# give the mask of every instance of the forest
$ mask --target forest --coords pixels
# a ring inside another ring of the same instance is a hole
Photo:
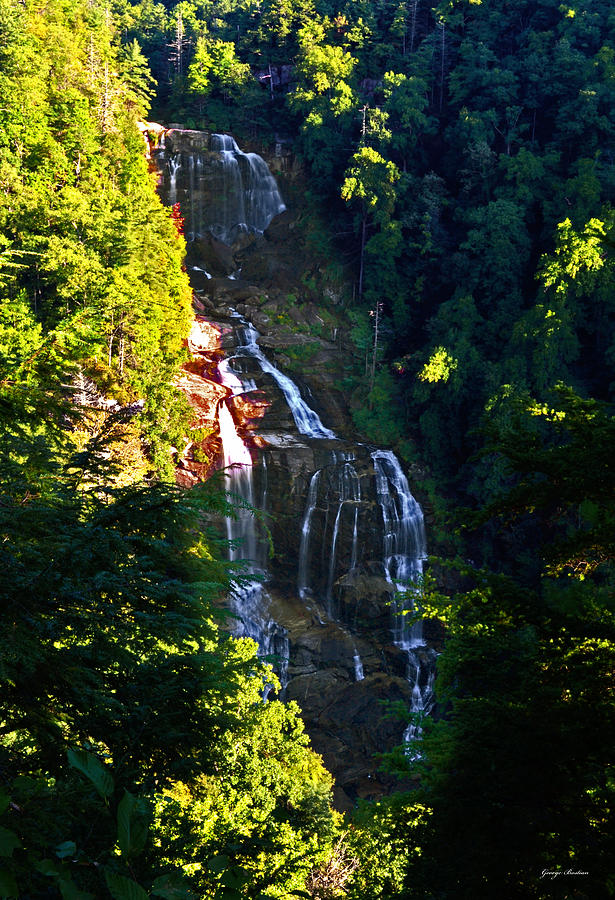
[[[137,900],[148,897],[342,900],[512,898],[598,900],[615,895],[615,467],[615,12],[606,0],[449,0],[433,6],[418,0],[47,0],[0,0],[0,875],[0,897]],[[223,600],[241,567],[229,562],[216,518],[236,514],[218,477],[188,490],[175,486],[174,466],[192,415],[176,384],[193,315],[181,217],[160,202],[136,123],[145,120],[225,133],[263,152],[288,145],[305,178],[300,201],[315,274],[288,297],[288,309],[316,303],[343,333],[348,356],[343,387],[358,437],[394,448],[406,466],[420,471],[422,496],[432,512],[431,564],[418,585],[415,617],[439,621],[447,634],[435,681],[439,714],[425,721],[421,755],[413,760],[401,746],[381,761],[400,789],[342,815],[332,803],[332,778],[308,740],[298,704],[275,699],[277,677],[249,639],[228,637]]]

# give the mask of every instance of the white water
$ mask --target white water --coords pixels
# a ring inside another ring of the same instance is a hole
[[[222,173],[222,187],[219,193],[219,208],[216,215],[216,221],[209,227],[213,234],[226,243],[232,243],[240,232],[263,232],[271,220],[286,209],[276,182],[264,160],[257,153],[243,153],[229,134],[211,134],[210,149],[219,154]]]
[[[257,153],[243,153],[230,135],[212,134],[210,138],[209,151],[178,152],[171,155],[167,162],[168,180],[167,201],[171,206],[177,202],[179,181],[187,241],[192,241],[202,237],[208,231],[224,243],[232,244],[242,232],[261,234],[274,217],[286,209],[275,180],[266,163]]]
[[[255,359],[263,372],[271,375],[284,395],[290,409],[299,432],[313,438],[325,438],[336,439],[335,433],[323,425],[317,413],[304,401],[296,384],[276,367],[265,357],[258,344],[259,334],[251,324],[242,319],[242,325],[235,328],[235,332],[238,342],[234,355],[231,359],[242,357],[249,357]]]
[[[169,205],[173,206],[177,201],[177,175],[181,165],[181,160],[179,156],[175,156],[168,159],[169,181],[169,191],[168,195]]]
[[[303,600],[309,595],[308,572],[308,558],[310,539],[310,529],[312,516],[314,512],[317,500],[319,483],[322,470],[318,470],[313,474],[310,482],[304,515],[302,523],[298,568],[298,596]]]
[[[374,470],[375,493],[381,512],[383,528],[382,562],[386,579],[407,597],[411,592],[411,585],[421,574],[427,552],[422,509],[411,493],[406,476],[392,451],[376,450],[371,453]],[[312,595],[309,577],[312,525],[320,491],[325,485],[327,514],[331,522],[329,546],[320,548],[327,567],[325,597],[329,616],[333,617],[333,592],[338,562],[338,545],[345,508],[352,514],[352,542],[350,550],[350,571],[357,566],[360,546],[359,515],[361,488],[353,454],[331,450],[331,466],[314,472],[310,480],[301,529],[298,565],[298,595],[304,600]],[[435,674],[435,652],[426,646],[420,622],[409,627],[403,600],[393,603],[394,642],[408,654],[407,678],[412,687],[410,711],[413,718],[403,734],[411,759],[421,757],[415,746],[422,736],[420,717],[428,714],[433,705],[433,685]],[[269,362],[258,346],[258,331],[242,319],[241,325],[235,328],[237,343],[234,355],[218,364],[222,381],[236,395],[256,388],[254,380],[240,379],[232,368],[234,360],[248,357],[257,361],[262,371],[272,375],[285,397],[299,431],[312,438],[331,439],[336,435],[324,426],[316,413],[306,404],[294,382]],[[288,641],[282,629],[267,615],[268,597],[261,582],[256,578],[235,592],[230,605],[241,621],[241,633],[255,638],[265,656],[273,653],[288,659]],[[228,458],[225,441],[225,465],[240,464],[231,470],[234,491],[253,506],[252,467],[250,456],[236,433],[228,438]],[[237,522],[230,525],[229,535],[235,544],[240,541],[244,549],[238,552],[252,560],[258,555],[253,516],[248,523],[241,509]],[[364,680],[363,666],[356,652],[353,657],[355,681]],[[252,571],[264,577],[265,564],[263,559]],[[263,455],[264,472],[263,502],[266,498],[266,463]],[[286,664],[279,671],[286,678]],[[221,433],[224,415],[221,405]]]
[[[421,723],[423,718],[430,713],[434,705],[434,685],[436,669],[436,651],[427,647],[424,643],[414,648],[408,648],[408,662],[407,679],[413,686],[410,707],[412,719],[405,730],[403,738],[407,746],[407,754],[411,760],[421,759],[421,754],[415,743],[421,740],[423,731]]]
[[[289,646],[285,630],[270,617],[268,610],[270,598],[264,587],[266,576],[264,542],[253,512],[254,507],[253,464],[250,452],[238,434],[232,415],[225,402],[219,404],[218,415],[228,493],[237,501],[235,517],[227,517],[226,524],[229,541],[229,557],[231,561],[245,560],[245,567],[239,579],[233,583],[230,598],[230,607],[236,618],[233,630],[236,637],[251,637],[259,645],[259,655],[274,658],[282,687],[286,686]],[[252,387],[244,384],[230,369],[227,360],[222,360],[218,367],[222,382],[235,396]]]
[[[205,277],[208,280],[212,278],[212,275],[206,270],[201,267],[194,265],[188,267],[190,270],[195,271],[202,273]]]
[[[357,682],[364,680],[364,672],[362,662],[357,650],[355,647],[355,651],[353,659],[355,678]]]
[[[409,625],[406,604],[413,594],[412,586],[421,574],[427,553],[423,514],[420,506],[411,493],[407,479],[396,457],[391,451],[377,450],[371,453],[375,491],[382,522],[382,564],[385,575],[396,595],[392,605],[394,643],[406,652],[408,658],[407,678],[412,688],[410,710],[412,721],[404,732],[404,741],[413,746],[421,739],[420,717],[429,714],[434,702],[433,689],[436,653],[425,644],[422,621]],[[298,594],[303,599],[314,596],[314,586],[310,584],[310,573],[326,567],[326,587],[321,598],[326,603],[328,614],[332,619],[334,610],[333,593],[338,567],[338,548],[345,508],[353,511],[349,572],[356,568],[365,540],[361,540],[359,525],[359,511],[361,504],[361,486],[352,455],[330,449],[331,465],[312,474],[302,521],[298,571]],[[313,525],[315,512],[318,508],[319,514],[321,546],[314,546]],[[355,681],[364,678],[360,658],[356,652],[353,658]],[[407,751],[412,760],[421,757],[415,745]]]
[[[357,543],[358,537],[357,532],[358,510],[361,497],[360,482],[352,462],[355,458],[349,454],[342,454],[332,451],[336,465],[338,506],[334,522],[329,560],[329,567],[326,594],[327,604],[330,616],[332,615],[333,599],[333,590],[339,529],[343,510],[351,503],[353,519],[353,542],[351,550],[351,571],[356,563]]]
[[[420,506],[410,492],[408,481],[393,451],[377,450],[371,454],[374,464],[377,494],[382,512],[384,527],[383,561],[387,578],[401,589],[422,574],[423,562],[427,555],[423,514]]]
[[[383,560],[387,577],[401,593],[396,595],[392,605],[394,618],[393,641],[408,654],[407,679],[412,686],[410,709],[413,718],[404,733],[404,740],[408,745],[407,752],[410,759],[419,759],[421,755],[415,744],[422,738],[421,719],[431,711],[434,703],[434,691],[436,652],[427,646],[424,638],[422,620],[410,625],[406,611],[412,607],[412,582],[416,582],[423,570],[423,562],[427,555],[423,514],[420,506],[411,494],[407,480],[395,455],[390,451],[379,450],[372,453],[376,476],[377,491],[384,521],[384,537]],[[410,597],[410,608],[405,604]]]
[[[350,559],[350,570],[356,567],[358,552],[358,516],[361,497],[360,481],[353,463],[355,457],[350,453],[331,450],[331,464],[324,469],[317,470],[312,476],[309,487],[302,521],[298,571],[298,593],[301,599],[313,595],[314,591],[309,581],[310,547],[313,516],[317,505],[319,492],[322,486],[321,508],[325,511],[325,520],[323,528],[323,544],[320,548],[322,561],[326,561],[327,577],[324,595],[329,616],[333,618],[333,591],[338,565],[338,544],[344,518],[344,511],[347,510],[346,516],[352,516],[352,539]],[[330,543],[327,539],[331,517],[333,521],[330,530]]]

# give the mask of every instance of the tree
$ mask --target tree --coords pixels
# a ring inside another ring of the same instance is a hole
[[[195,53],[188,72],[188,81],[189,89],[198,95],[201,103],[216,89],[227,100],[231,98],[236,100],[249,80],[250,72],[249,66],[237,58],[234,44],[206,36],[198,38]]]
[[[383,90],[385,101],[384,108],[389,116],[393,132],[392,147],[399,152],[405,170],[411,162],[411,154],[423,134],[433,133],[434,123],[430,120],[425,111],[428,105],[427,94],[427,85],[424,79],[414,76],[408,76],[390,71],[385,73],[383,81]]]
[[[498,500],[469,520],[473,527],[497,516],[507,530],[521,527],[525,540],[538,533],[549,540],[539,551],[546,563],[536,579],[518,553],[511,557],[512,574],[496,574],[457,561],[446,568],[456,570],[457,588],[444,589],[427,576],[421,589],[417,615],[443,621],[448,636],[439,659],[436,693],[441,716],[425,726],[420,760],[402,759],[402,770],[420,780],[416,792],[401,794],[383,810],[377,806],[357,821],[357,843],[415,848],[415,855],[401,866],[403,886],[394,897],[492,897],[494,880],[504,880],[510,897],[570,896],[570,879],[585,896],[608,897],[612,892],[613,768],[606,749],[615,735],[610,673],[615,662],[615,621],[613,605],[613,480],[607,448],[615,421],[603,406],[561,389],[558,402],[518,399],[508,420],[494,416],[487,446],[491,453],[503,455],[511,481]],[[378,896],[383,871],[390,870],[393,861],[385,858],[378,873],[370,873],[363,896]],[[438,581],[444,585],[452,574],[444,569]]]
[[[299,33],[299,54],[297,60],[298,85],[288,98],[291,109],[302,114],[304,118],[302,129],[304,151],[311,165],[314,175],[321,179],[324,187],[328,187],[337,170],[341,168],[346,158],[345,146],[357,100],[351,82],[356,60],[349,52],[327,42],[327,31],[331,26],[326,18],[323,22],[316,21],[305,26]]]
[[[399,178],[399,172],[394,164],[386,160],[373,148],[363,146],[354,154],[346,171],[341,193],[342,198],[347,202],[358,201],[360,210],[360,255],[358,293],[359,298],[363,293],[363,283],[364,261],[368,223],[372,222],[383,228],[391,217],[395,202],[395,192],[393,186]]]

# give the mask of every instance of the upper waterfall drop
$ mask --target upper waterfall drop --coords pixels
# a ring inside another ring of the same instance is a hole
[[[257,153],[241,151],[232,135],[173,129],[168,132],[167,148],[160,148],[167,160],[162,170],[165,181],[167,201],[172,204],[180,200],[185,221],[185,234],[188,241],[199,240],[208,232],[225,244],[232,245],[242,233],[261,234],[274,217],[286,209],[276,181],[267,164]]]
[[[220,223],[209,230],[226,243],[231,243],[241,231],[263,232],[274,217],[287,209],[280,195],[277,183],[264,160],[257,153],[245,153],[239,149],[234,139],[230,135],[213,133],[210,140],[210,149],[220,154],[222,165],[224,185],[223,192],[223,212]]]

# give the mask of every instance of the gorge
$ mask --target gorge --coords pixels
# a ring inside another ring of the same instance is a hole
[[[273,176],[259,155],[241,152],[230,136],[170,128],[154,154],[161,174],[160,193],[167,204],[179,203],[188,242],[188,261],[198,311],[190,338],[191,361],[183,386],[197,413],[196,427],[207,423],[207,446],[226,473],[227,490],[239,500],[236,517],[226,522],[232,560],[246,560],[230,599],[235,635],[252,637],[277,670],[285,698],[297,700],[314,746],[337,779],[337,805],[347,809],[360,797],[377,798],[391,782],[380,772],[375,756],[406,740],[411,758],[418,753],[419,719],[432,708],[436,649],[439,636],[420,622],[409,628],[404,612],[412,603],[412,583],[421,573],[427,550],[422,510],[394,453],[357,442],[338,386],[325,383],[330,363],[340,353],[334,341],[310,337],[311,360],[295,381],[270,359],[285,341],[270,309],[278,257],[293,253],[293,210],[287,211]],[[177,476],[186,486],[207,475],[191,445],[184,451]],[[382,702],[403,702],[409,710],[407,725],[386,717]],[[268,261],[269,278],[260,278],[263,257]]]

